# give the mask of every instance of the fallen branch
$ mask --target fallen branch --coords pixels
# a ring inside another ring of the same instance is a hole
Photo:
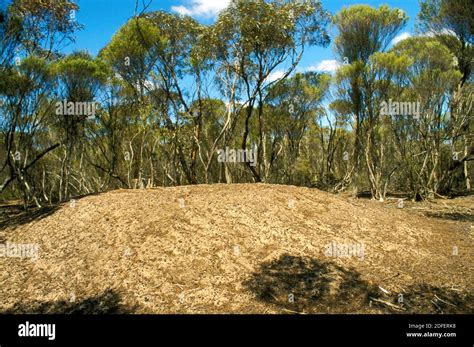
[[[383,300],[378,299],[371,297],[369,297],[369,299],[375,302],[377,302],[388,306],[398,310],[404,311],[406,309],[402,307],[391,303]]]
[[[291,313],[303,315],[307,315],[306,314],[305,312],[300,312],[287,309],[282,308],[284,309],[281,310]]]
[[[397,273],[397,274],[387,277],[381,280],[384,281],[385,281],[399,276],[400,274],[401,273]]]
[[[439,305],[437,304],[436,303],[434,300],[431,300],[431,303],[436,306],[441,313],[443,313],[443,311]]]
[[[451,306],[456,307],[457,307],[457,306],[451,303],[440,298],[436,295],[435,294],[435,298],[439,301]]]
[[[448,200],[449,198],[440,194],[436,192],[433,192],[435,196],[436,196],[442,199]]]

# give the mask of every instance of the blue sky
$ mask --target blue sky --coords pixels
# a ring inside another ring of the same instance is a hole
[[[67,47],[66,52],[77,50],[86,50],[95,55],[110,41],[114,33],[134,14],[135,0],[75,0],[81,9],[76,13],[76,20],[85,27],[76,34],[76,42]],[[148,10],[161,10],[186,14],[190,15],[205,24],[212,23],[218,11],[226,5],[227,0],[152,0]],[[337,13],[342,7],[362,3],[377,7],[383,4],[402,9],[411,18],[408,24],[401,32],[402,38],[414,33],[414,26],[419,9],[418,0],[396,0],[382,1],[368,0],[364,1],[358,0],[322,0],[323,7],[332,14]],[[312,47],[306,51],[299,66],[300,70],[312,69],[320,71],[329,71],[335,68],[334,56],[331,46],[327,48]],[[139,0],[147,3],[151,0]]]

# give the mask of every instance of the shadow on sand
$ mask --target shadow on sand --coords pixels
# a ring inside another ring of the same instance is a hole
[[[24,303],[15,304],[12,308],[2,312],[0,314],[122,314],[133,313],[134,309],[124,307],[121,303],[121,299],[119,294],[112,290],[108,290],[99,295],[87,298],[76,302],[60,301],[43,302],[35,301]]]
[[[244,286],[253,293],[259,301],[275,306],[283,312],[306,313],[442,313],[474,313],[474,293],[464,293],[447,288],[443,288],[420,284],[407,287],[402,293],[392,293],[388,295],[380,290],[378,285],[370,283],[362,279],[360,273],[352,269],[346,269],[332,262],[284,254],[274,261],[262,263],[258,271],[252,275],[250,279],[244,282]]]

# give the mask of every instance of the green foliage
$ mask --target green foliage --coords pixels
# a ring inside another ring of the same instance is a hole
[[[332,17],[337,33],[334,42],[336,57],[342,62],[335,75],[298,71],[298,63],[308,45],[328,46],[330,39],[327,28],[331,18],[318,1],[233,0],[212,25],[202,25],[193,18],[159,11],[146,13],[130,18],[95,58],[85,51],[62,55],[61,48],[80,26],[68,15],[78,6],[67,0],[14,0],[9,8],[0,10],[0,146],[0,191],[38,204],[66,200],[73,196],[122,187],[134,188],[147,182],[150,186],[207,183],[263,182],[312,186],[333,191],[370,190],[372,197],[383,200],[389,191],[404,192],[416,198],[450,191],[455,188],[468,190],[472,169],[473,94],[471,76],[473,55],[472,36],[472,9],[465,0],[424,0],[419,17],[423,35],[408,38],[391,47],[392,40],[408,22],[407,14],[384,5],[376,9],[365,4],[346,7]],[[257,147],[257,166],[234,163],[221,163],[216,160],[217,150],[225,148],[246,149]],[[99,103],[93,118],[55,113],[54,105],[59,100]],[[390,100],[421,103],[418,118],[402,112],[387,116],[380,105]],[[16,150],[28,156],[21,161],[12,158]],[[461,156],[455,160],[452,155],[456,152]]]
[[[132,19],[117,32],[108,46],[101,51],[100,57],[106,61],[112,66],[113,70],[119,72],[122,77],[128,81],[132,81],[137,74],[143,75],[149,72],[154,64],[154,60],[149,56],[150,50],[154,47],[166,45],[166,38],[162,37],[159,28],[153,25],[150,19],[143,18]]]
[[[72,40],[71,34],[81,26],[71,18],[70,13],[77,10],[78,6],[74,3],[68,0],[14,0],[9,8],[9,15],[12,19],[12,29],[16,34],[20,36],[21,45],[28,51],[40,55],[48,56],[55,45],[65,39]]]
[[[77,52],[69,55],[55,64],[53,69],[58,78],[65,86],[67,95],[64,96],[71,100],[86,100],[90,101],[93,97],[98,87],[106,82],[109,75],[110,75],[109,66],[103,61],[99,59],[93,59],[88,53],[82,52]]]
[[[312,45],[327,45],[330,41],[325,27],[329,20],[329,14],[322,9],[320,2],[309,2],[305,3],[295,2],[266,1],[262,0],[254,1],[236,0],[225,10],[221,12],[214,26],[206,32],[203,39],[208,47],[213,47],[212,58],[233,66],[238,74],[249,80],[253,80],[257,83],[268,76],[274,68],[288,58],[293,62],[297,61],[298,50],[307,44]]]
[[[385,5],[381,6],[377,9],[371,7],[367,5],[357,5],[345,8],[333,17],[333,22],[338,30],[339,34],[335,40],[335,46],[336,52],[343,62],[345,57],[349,63],[357,61],[367,62],[371,55],[377,52],[385,50],[396,35],[406,24],[408,19],[405,13],[398,9],[391,9]]]
[[[435,37],[448,48],[457,58],[459,69],[462,73],[461,83],[463,84],[471,78],[473,69],[474,46],[474,7],[471,0],[423,0],[419,2],[421,10],[418,16],[419,21],[418,25],[420,30],[426,32]]]
[[[456,69],[455,58],[448,49],[435,39],[428,37],[413,37],[402,41],[395,46],[392,50],[400,57],[397,59],[402,59],[411,63],[407,67],[407,74],[414,88],[421,88],[426,90],[426,93],[430,93],[440,97],[447,91],[452,90],[460,79],[462,75],[460,71]]]

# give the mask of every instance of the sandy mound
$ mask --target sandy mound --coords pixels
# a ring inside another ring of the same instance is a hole
[[[78,199],[29,222],[0,231],[0,241],[16,244],[39,244],[38,260],[0,256],[0,312],[84,312],[192,313],[379,312],[473,312],[473,235],[468,223],[425,217],[408,209],[398,209],[396,205],[343,198],[312,189],[284,186],[243,184],[181,187],[146,190],[122,190]]]

